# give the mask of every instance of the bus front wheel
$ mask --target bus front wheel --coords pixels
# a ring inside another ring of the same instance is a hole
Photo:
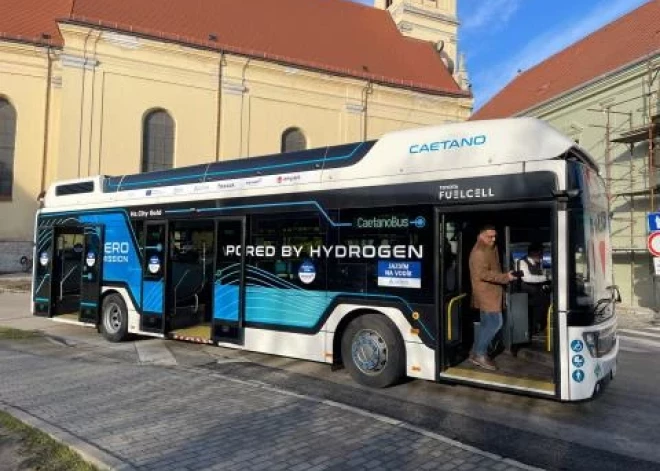
[[[104,297],[102,305],[102,316],[100,328],[102,334],[104,338],[111,342],[120,342],[126,339],[128,335],[128,312],[123,298],[117,292]]]
[[[366,386],[378,388],[383,388],[398,383],[405,371],[405,356],[403,342],[396,328],[388,318],[378,314],[365,314],[352,321],[348,326],[342,337],[341,348],[343,362],[351,377],[357,382]]]

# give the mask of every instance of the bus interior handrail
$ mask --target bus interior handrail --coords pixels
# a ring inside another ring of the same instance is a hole
[[[447,327],[448,340],[451,341],[452,339],[452,308],[454,304],[460,301],[467,296],[467,293],[463,293],[450,299],[447,307],[448,329]]]
[[[550,303],[547,313],[546,324],[546,348],[549,353],[552,349],[552,325],[551,320],[553,309],[553,303]]]
[[[77,269],[80,267],[76,265],[72,267],[70,271],[64,276],[60,282],[60,290],[59,294],[60,298],[59,300],[62,301],[63,297],[63,286],[66,281],[71,274]]]
[[[184,280],[190,272],[190,269],[186,269],[186,270],[177,283],[174,288],[174,308],[176,312],[178,298],[177,293],[178,295],[178,289],[180,285]]]

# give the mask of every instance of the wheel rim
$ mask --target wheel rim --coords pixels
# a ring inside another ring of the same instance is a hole
[[[369,375],[377,375],[384,369],[387,363],[388,354],[388,350],[386,342],[378,332],[366,329],[360,331],[354,336],[351,348],[353,362],[362,373]]]
[[[109,333],[112,334],[119,332],[122,322],[121,310],[120,306],[116,303],[111,303],[106,306],[103,317],[105,330]]]

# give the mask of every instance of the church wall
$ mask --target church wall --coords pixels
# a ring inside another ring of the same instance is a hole
[[[228,54],[142,38],[76,25],[60,24],[66,46],[56,54],[51,91],[51,119],[49,123],[46,186],[53,181],[99,174],[115,175],[141,171],[143,119],[153,109],[165,109],[175,122],[174,166],[179,166],[280,152],[282,132],[290,127],[299,127],[306,136],[308,148],[374,139],[389,131],[468,119],[473,100],[466,98],[439,97],[351,78]],[[10,95],[16,102],[20,130],[17,134],[15,187],[19,189],[11,202],[0,202],[1,217],[11,218],[13,225],[0,227],[0,239],[30,243],[40,184],[44,136],[45,85],[47,72],[45,55],[10,52],[0,41],[0,64],[12,63],[12,68],[0,67],[0,95]]]
[[[16,124],[13,168],[14,178],[11,197],[0,201],[0,271],[15,270],[20,269],[19,259],[21,255],[29,255],[31,248],[32,228],[34,220],[34,214],[38,206],[37,200],[41,187],[41,176],[44,136],[47,70],[45,48],[38,48],[32,45],[9,42],[0,42],[0,97],[8,101],[16,111]]]

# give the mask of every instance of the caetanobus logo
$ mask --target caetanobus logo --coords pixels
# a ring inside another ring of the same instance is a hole
[[[417,216],[416,218],[412,219],[406,216],[394,216],[383,216],[366,218],[364,217],[359,217],[356,219],[355,226],[361,229],[379,229],[383,228],[388,229],[406,229],[410,227],[414,227],[420,229],[426,227],[426,219],[422,216]]]

